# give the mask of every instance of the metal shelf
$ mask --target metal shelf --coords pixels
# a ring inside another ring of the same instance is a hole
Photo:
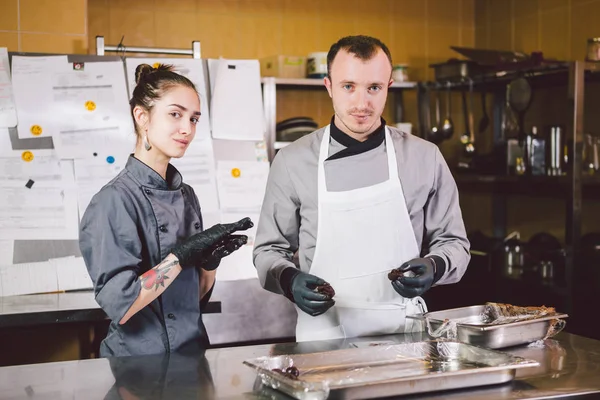
[[[310,79],[306,78],[302,79],[281,78],[271,77],[263,77],[261,79],[263,94],[263,101],[265,113],[266,129],[265,139],[269,160],[272,161],[275,155],[276,145],[275,141],[276,135],[277,111],[277,88],[312,90],[319,90],[324,89],[324,84],[323,79]],[[415,82],[398,82],[391,85],[395,102],[395,122],[401,122],[403,119],[403,90],[417,88],[418,84]]]
[[[273,83],[278,86],[287,86],[310,87],[324,87],[324,83],[322,78],[283,78],[265,77],[261,79],[261,83]],[[417,87],[417,82],[394,82],[390,88],[393,89],[408,89]]]
[[[506,195],[522,195],[534,197],[548,197],[565,198],[571,195],[571,181],[569,177],[565,175],[561,176],[525,176],[483,175],[464,173],[454,171],[453,174],[459,190],[479,192],[485,192]],[[581,177],[582,194],[584,198],[592,198],[596,199],[600,198],[600,177],[596,176],[585,175]]]

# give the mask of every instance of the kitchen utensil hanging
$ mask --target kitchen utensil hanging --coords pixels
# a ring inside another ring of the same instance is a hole
[[[436,90],[435,107],[435,120],[432,128],[429,133],[429,140],[434,143],[437,144],[441,143],[444,139],[442,132],[441,120],[440,105],[440,94],[439,90]]]
[[[481,119],[479,123],[479,127],[478,131],[480,134],[486,131],[489,125],[490,121],[490,119],[487,112],[486,99],[486,94],[485,89],[484,91],[482,87],[481,94],[482,112],[483,114]],[[482,85],[483,88],[486,85]]]
[[[471,79],[469,82],[469,104],[467,104],[466,94],[464,91],[462,94],[463,108],[463,113],[465,122],[466,132],[461,137],[461,143],[464,145],[463,150],[464,156],[469,159],[474,155],[475,151],[474,123],[473,116],[473,82]]]
[[[532,94],[532,90],[528,80],[524,77],[519,77],[509,83],[508,100],[510,107],[518,114],[518,135],[519,143],[523,146],[525,139],[524,116],[531,102]]]
[[[442,124],[441,131],[442,135],[444,139],[448,139],[452,137],[454,131],[454,127],[453,122],[451,118],[451,90],[450,92],[451,85],[448,81],[446,91],[446,116]]]

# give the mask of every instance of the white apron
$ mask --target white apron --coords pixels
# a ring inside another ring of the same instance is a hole
[[[328,156],[330,133],[328,125],[324,132],[318,163],[318,232],[314,257],[309,273],[318,276],[331,284],[335,291],[335,305],[322,315],[313,318],[296,307],[298,315],[296,338],[297,342],[408,332],[418,329],[416,324],[405,316],[426,312],[425,302],[420,297],[405,299],[394,290],[387,276],[390,271],[408,260],[419,256],[419,250],[408,212],[398,172],[395,149],[389,133],[386,127],[385,140],[388,161],[389,177],[387,181],[372,186],[341,192],[329,192],[326,187],[324,163]]]

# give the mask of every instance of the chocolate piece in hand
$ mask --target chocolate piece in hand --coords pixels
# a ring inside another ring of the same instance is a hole
[[[323,294],[329,297],[329,298],[333,298],[335,296],[335,292],[333,288],[330,284],[323,284],[325,285],[320,285],[315,288],[318,293]]]
[[[280,373],[288,378],[295,380],[297,380],[299,375],[299,370],[294,366],[290,366],[292,367],[289,367],[284,370],[278,368],[271,370],[274,372]]]
[[[399,269],[395,269],[388,273],[388,278],[390,281],[394,281],[399,279],[399,278],[403,276],[403,272]]]

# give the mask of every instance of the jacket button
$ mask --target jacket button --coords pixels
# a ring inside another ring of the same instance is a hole
[[[173,313],[169,313],[168,316],[169,319],[175,319],[175,315]]]
[[[152,192],[148,189],[144,189],[145,193],[148,195],[152,194],[150,193]]]
[[[200,222],[196,222],[194,225],[194,228],[198,230],[199,228],[200,230],[201,226]]]
[[[159,228],[160,231],[164,233],[168,231],[167,227],[164,225],[160,225]]]

